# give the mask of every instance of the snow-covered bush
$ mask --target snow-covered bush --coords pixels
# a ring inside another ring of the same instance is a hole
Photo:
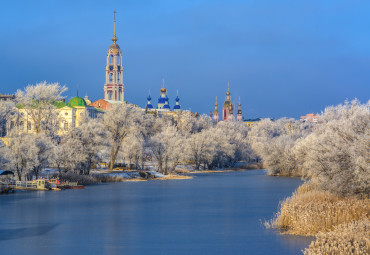
[[[306,135],[309,131],[302,132],[302,130],[299,123],[293,119],[284,118],[273,121],[269,119],[264,119],[252,128],[248,135],[248,137],[252,147],[259,157],[262,158],[264,167],[269,170],[270,174],[275,175],[297,176],[301,175],[300,167],[297,163],[294,153],[294,147],[297,141]]]
[[[296,157],[301,160],[305,176],[321,186],[321,188],[341,195],[356,194],[369,194],[370,190],[370,166],[369,162],[370,130],[370,106],[369,102],[361,105],[359,101],[355,100],[338,106],[326,108],[322,115],[323,123],[317,126],[312,134],[297,143],[295,150]]]

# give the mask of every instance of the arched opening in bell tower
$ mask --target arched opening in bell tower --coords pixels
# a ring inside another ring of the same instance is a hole
[[[113,55],[109,55],[109,63],[112,64],[113,62]]]
[[[116,59],[116,65],[120,65],[120,58],[119,54],[117,54]]]

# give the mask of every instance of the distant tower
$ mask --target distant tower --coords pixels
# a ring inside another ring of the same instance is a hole
[[[219,113],[218,109],[217,96],[216,96],[215,111],[214,109],[213,118],[215,122],[218,122],[219,120]]]
[[[147,100],[148,100],[147,104],[145,108],[147,110],[152,110],[153,108],[152,103],[151,105],[151,100],[150,91],[149,89],[149,94]]]
[[[118,44],[116,44],[117,39],[115,30],[115,26],[116,22],[115,17],[116,12],[114,10],[114,34],[112,38],[113,43],[110,46],[107,53],[106,77],[104,88],[104,99],[107,100],[119,101],[124,102],[124,92],[122,60],[122,53]]]
[[[242,121],[242,112],[241,107],[240,98],[239,96],[239,101],[237,115],[237,121]]]
[[[177,96],[175,100],[176,102],[174,107],[174,111],[177,112],[181,111],[181,107],[179,103],[180,100],[178,96],[178,89],[177,92]]]
[[[232,120],[233,118],[233,106],[230,95],[229,88],[229,82],[228,84],[228,89],[226,93],[226,98],[223,105],[223,120]]]
[[[161,93],[160,98],[158,100],[158,109],[169,110],[170,110],[170,108],[167,95],[167,91],[164,86],[164,78],[163,80],[163,86],[160,91]]]

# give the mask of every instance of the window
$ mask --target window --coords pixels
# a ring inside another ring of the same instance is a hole
[[[68,112],[65,112],[66,117],[68,114]]]
[[[112,100],[112,92],[110,90],[108,93],[108,99],[111,100]]]
[[[119,84],[120,80],[120,74],[118,72],[117,77],[117,81]]]
[[[118,54],[116,57],[116,64],[119,65],[121,64],[119,63],[120,61],[119,62],[120,58]]]
[[[64,122],[64,130],[68,130],[68,122]]]
[[[110,73],[109,76],[109,82],[112,82],[113,80],[113,73]]]
[[[113,62],[113,55],[110,55],[109,58],[109,63],[112,64]]]

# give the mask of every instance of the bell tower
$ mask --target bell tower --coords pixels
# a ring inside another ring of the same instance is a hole
[[[124,102],[124,89],[123,78],[122,57],[122,53],[119,46],[116,42],[117,40],[116,33],[115,29],[116,21],[115,17],[116,11],[114,11],[114,34],[112,38],[113,43],[110,46],[107,52],[106,67],[106,78],[104,88],[104,99],[106,100],[119,101]]]

